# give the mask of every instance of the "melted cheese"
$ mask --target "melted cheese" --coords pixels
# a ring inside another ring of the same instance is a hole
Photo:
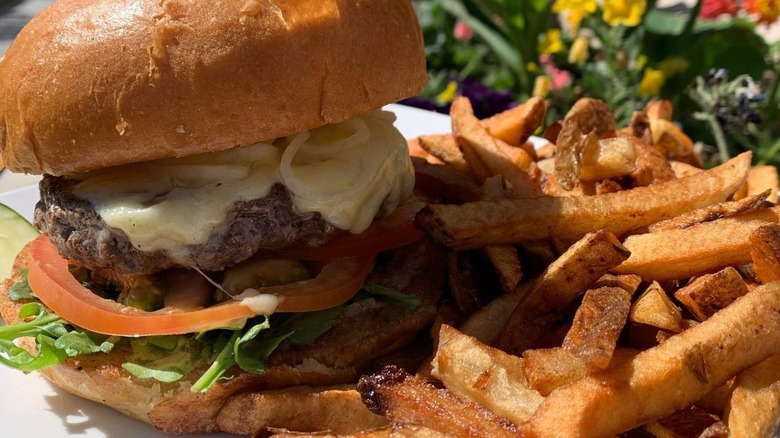
[[[264,294],[255,289],[248,288],[241,294],[233,298],[239,300],[241,304],[249,308],[255,315],[269,315],[273,314],[278,306],[284,301],[284,297],[280,297],[272,294]]]
[[[307,131],[274,141],[263,142],[219,152],[175,159],[162,159],[79,175],[74,191],[76,195],[91,202],[97,212],[109,226],[123,230],[137,249],[145,251],[165,251],[180,264],[189,265],[183,246],[204,244],[214,230],[222,224],[233,203],[265,197],[275,183],[282,183],[287,187],[297,210],[302,213],[317,212],[335,227],[357,233],[364,231],[380,211],[392,211],[412,193],[414,176],[404,137],[391,125],[396,118],[391,112],[375,111],[353,119]]]

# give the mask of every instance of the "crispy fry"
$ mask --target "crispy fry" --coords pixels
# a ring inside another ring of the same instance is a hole
[[[546,105],[543,99],[537,97],[533,97],[522,104],[486,119],[482,120],[482,126],[493,136],[511,145],[519,146],[523,143],[541,126],[544,121],[546,113]]]
[[[553,391],[545,400],[529,422],[520,429],[535,436],[588,437],[612,436],[637,426],[671,414],[692,403],[740,371],[780,351],[780,283],[770,283],[748,294],[704,322],[670,338],[658,346],[643,352],[627,363],[593,375]],[[594,415],[597,411],[609,415]]]
[[[479,177],[483,179],[493,175],[502,175],[508,180],[517,196],[532,196],[540,191],[531,177],[519,163],[526,163],[530,166],[533,160],[520,148],[514,148],[493,137],[483,128],[478,119],[474,116],[470,101],[464,97],[458,97],[452,104],[451,113],[453,125],[453,132],[462,148],[464,156]],[[484,169],[477,170],[481,166],[474,163],[482,163]]]
[[[517,435],[516,426],[503,418],[474,403],[462,400],[445,389],[439,389],[417,377],[412,376],[401,369],[386,366],[380,373],[362,377],[358,384],[358,389],[366,405],[371,411],[384,416],[395,422],[417,424],[451,436],[472,436],[513,437]]]
[[[625,274],[627,275],[617,275],[609,273],[606,273],[593,284],[592,288],[611,287],[617,287],[622,289],[627,292],[632,297],[639,287],[642,281],[641,277],[637,275]]]
[[[494,267],[498,276],[500,285],[503,291],[507,293],[512,292],[520,281],[522,277],[522,270],[516,247],[509,245],[492,245],[483,248],[483,252]]]
[[[729,381],[711,391],[695,402],[695,405],[714,415],[719,417],[723,417],[726,408],[729,402],[733,388],[733,383],[734,379],[730,379]]]
[[[473,179],[462,174],[450,166],[436,164],[432,164],[422,158],[416,157],[412,157],[412,163],[415,170],[415,190],[423,193],[426,197],[440,200],[440,202],[449,202],[460,203],[478,200],[482,198],[480,188]]]
[[[663,119],[657,118],[650,121],[650,127],[652,134],[654,144],[659,146],[666,151],[666,155],[675,160],[689,164],[693,166],[701,168],[703,164],[700,157],[694,148],[694,145],[690,138],[678,128],[670,121]]]
[[[304,432],[329,431],[333,433],[344,434],[356,433],[386,425],[388,421],[384,418],[370,412],[363,404],[360,396],[353,386],[322,388],[299,387],[256,393],[247,393],[232,397],[219,412],[217,420],[220,430],[229,433],[249,435],[270,427],[278,427],[282,426]]]
[[[513,310],[521,299],[531,287],[532,282],[525,282],[519,286],[513,293],[507,293],[500,296],[495,299],[470,316],[460,327],[460,331],[467,335],[471,336],[486,344],[491,345],[495,344],[503,327],[504,327]]]
[[[676,177],[661,147],[647,144],[643,141],[633,137],[628,137],[632,140],[636,156],[636,169],[631,175],[636,186],[642,187],[674,180]]]
[[[466,315],[472,314],[480,308],[483,303],[476,277],[473,268],[468,261],[465,254],[452,251],[448,256],[448,282],[452,296],[459,310]]]
[[[631,139],[624,137],[617,137],[598,141],[595,148],[587,147],[583,150],[582,164],[580,169],[579,178],[585,181],[598,181],[610,178],[620,177],[631,174],[636,168],[636,154]]]
[[[648,287],[644,293],[635,301],[631,307],[629,318],[632,322],[642,324],[653,326],[669,332],[678,333],[682,331],[682,317],[680,309],[674,305],[658,282],[653,282]]]
[[[529,419],[542,401],[542,397],[537,391],[530,388],[523,373],[523,359],[509,355],[499,350],[489,347],[449,326],[443,325],[439,335],[439,342],[432,374],[443,382],[448,389],[465,400],[474,402],[486,407],[491,411],[518,424]]]
[[[574,122],[585,135],[594,132],[600,138],[609,138],[615,136],[616,124],[614,115],[604,101],[590,98],[580,98],[573,106],[567,114],[564,119]]]
[[[688,228],[629,236],[623,243],[631,252],[631,257],[612,271],[623,274],[636,273],[646,280],[670,280],[686,278],[704,273],[716,271],[725,267],[743,264],[751,262],[749,236],[757,227],[780,222],[780,208],[775,207],[745,212],[734,216],[700,224]]]
[[[678,161],[670,161],[669,163],[676,178],[682,178],[696,174],[704,171],[703,169],[693,166],[689,164]]]
[[[644,112],[640,111],[635,111],[632,115],[629,126],[627,129],[629,134],[641,140],[647,144],[653,144],[653,138],[650,129],[650,120]]]
[[[554,173],[561,188],[568,191],[572,190],[579,178],[582,161],[583,152],[586,148],[592,150],[598,150],[598,137],[596,133],[592,132],[586,133],[582,131],[577,123],[573,120],[564,120],[562,123],[555,152],[553,159],[554,163]]]
[[[763,283],[780,280],[780,225],[775,224],[761,227],[752,232],[750,236],[750,253],[753,264],[753,271],[756,278]]]
[[[777,203],[778,201],[778,169],[774,166],[762,165],[752,167],[749,173],[747,183],[747,195],[754,195],[762,192],[768,189],[771,189],[771,193],[768,199],[770,202]]]
[[[600,195],[610,193],[614,193],[623,190],[623,188],[618,182],[608,179],[603,181],[599,181],[596,185],[595,192],[596,195]]]
[[[767,189],[764,193],[744,198],[740,200],[720,203],[685,213],[670,219],[659,222],[648,227],[649,232],[656,232],[666,230],[686,228],[701,223],[714,220],[725,217],[730,217],[742,212],[760,208],[770,193]]]
[[[463,156],[454,137],[448,134],[437,135],[419,136],[419,143],[420,147],[433,156],[457,170],[470,176],[473,172]]]
[[[460,206],[448,205],[429,205],[417,215],[417,224],[440,242],[457,249],[475,248],[492,244],[504,244],[545,239],[553,236],[563,238],[579,238],[588,232],[603,229],[619,235],[631,230],[673,217],[682,213],[726,200],[744,182],[749,166],[751,153],[745,153],[720,166],[697,175],[644,188],[637,188],[604,195],[560,198],[547,196],[505,201],[468,203]]]
[[[625,324],[631,305],[631,295],[623,289],[616,287],[602,287],[602,288],[587,290],[572,322],[572,326],[562,344],[563,348],[583,360],[590,366],[604,370],[609,365],[616,347],[618,338]]]
[[[735,385],[725,416],[730,432],[730,436],[734,438],[767,437],[776,436],[780,427],[780,353],[775,355],[755,365],[743,372],[736,378]]]
[[[587,287],[609,270],[627,258],[629,254],[610,232],[599,231],[587,235],[575,244],[557,260],[547,268],[543,274],[534,281],[534,285],[515,308],[501,332],[496,344],[502,350],[519,355],[527,349],[534,348],[552,323],[566,306],[586,291]]]
[[[706,274],[694,279],[687,285],[677,290],[674,295],[699,321],[703,321],[748,292],[747,286],[738,271],[732,267],[728,267],[713,274]]]
[[[703,432],[718,422],[718,419],[705,411],[695,406],[691,406],[659,420],[645,425],[645,430],[658,438],[700,437]]]
[[[669,100],[661,99],[654,99],[647,103],[645,108],[645,112],[650,120],[662,119],[667,120],[672,120],[673,108],[671,103]]]

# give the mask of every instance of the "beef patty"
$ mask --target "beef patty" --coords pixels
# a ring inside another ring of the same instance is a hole
[[[78,260],[87,268],[107,268],[126,273],[148,274],[180,266],[164,251],[147,252],[139,250],[132,244],[124,231],[109,227],[102,219],[89,201],[77,197],[72,191],[77,181],[65,178],[46,175],[40,183],[41,198],[36,207],[34,221],[37,228],[49,235],[63,257]],[[206,243],[186,246],[187,251],[195,266],[206,271],[218,271],[248,258],[261,249],[273,250],[291,246],[320,246],[340,231],[324,220],[319,213],[300,214],[296,211],[288,192],[282,184],[275,184],[265,198],[236,202],[229,211],[223,224],[212,232]]]

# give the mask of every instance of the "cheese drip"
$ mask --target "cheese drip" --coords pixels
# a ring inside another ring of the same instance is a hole
[[[74,190],[76,195],[91,202],[107,225],[124,231],[134,246],[141,251],[165,251],[180,264],[189,265],[183,246],[205,244],[214,230],[222,224],[233,203],[265,197],[275,183],[282,183],[287,187],[297,211],[302,213],[317,212],[336,227],[356,234],[364,231],[380,211],[391,212],[412,193],[414,176],[405,140],[393,125],[395,114],[383,111],[375,111],[340,123],[328,125],[273,141],[267,141],[223,151],[175,159],[162,159],[91,172],[74,177],[79,180]]]

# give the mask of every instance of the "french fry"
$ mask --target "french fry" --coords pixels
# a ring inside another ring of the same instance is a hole
[[[682,214],[673,218],[661,221],[648,227],[649,232],[656,232],[666,230],[686,228],[697,224],[714,220],[725,217],[730,217],[742,212],[760,208],[771,192],[767,191],[757,195],[747,197],[737,201],[732,201],[716,204]]]
[[[561,125],[561,130],[558,136],[555,153],[553,158],[554,164],[554,173],[556,177],[558,185],[566,191],[572,190],[579,179],[583,152],[586,148],[591,150],[598,149],[598,135],[594,132],[584,133],[574,120],[564,120]]]
[[[713,274],[706,274],[694,279],[687,285],[677,290],[674,295],[676,299],[684,305],[699,321],[703,321],[730,304],[735,300],[748,292],[747,286],[738,271],[732,267],[728,267]]]
[[[531,287],[532,282],[525,282],[519,286],[513,293],[506,293],[496,298],[473,314],[459,327],[460,331],[467,335],[471,336],[488,345],[494,345],[512,312],[522,298]]]
[[[483,304],[481,295],[473,267],[469,265],[464,254],[452,251],[448,255],[448,282],[453,299],[459,310],[463,313],[467,315],[471,314],[478,310]]]
[[[657,438],[671,438],[694,437],[700,437],[704,431],[711,427],[718,422],[718,418],[695,406],[691,406],[659,420],[645,425],[645,430]]]
[[[420,146],[427,152],[453,168],[467,175],[471,175],[472,171],[459,148],[458,144],[452,135],[445,134],[439,135],[420,136],[418,140]]]
[[[742,370],[780,351],[780,283],[770,283],[746,295],[704,322],[670,338],[658,346],[640,353],[632,360],[622,365],[592,375],[553,391],[544,401],[530,421],[521,427],[521,431],[536,436],[581,437],[613,436],[642,424],[667,416],[691,404]],[[608,415],[594,415],[599,411]]]
[[[609,273],[606,273],[595,282],[592,286],[592,288],[610,287],[617,287],[622,289],[628,293],[631,297],[637,291],[642,281],[641,277],[637,275],[625,274],[627,275],[617,275]]]
[[[523,143],[541,126],[544,121],[546,113],[546,105],[543,99],[537,97],[533,97],[525,102],[515,107],[481,121],[483,127],[493,136],[511,145],[519,146]]]
[[[778,203],[778,171],[775,166],[765,165],[760,165],[752,167],[749,173],[747,183],[747,196],[758,194],[768,189],[772,190],[768,200],[774,203]]]
[[[730,399],[725,416],[729,429],[731,437],[736,438],[763,437],[777,436],[780,425],[780,353],[775,355],[755,365],[741,373],[736,379],[735,386]]]
[[[625,324],[631,305],[631,294],[618,287],[604,287],[589,290],[585,293],[582,302],[576,311],[572,325],[563,342],[562,347],[594,368],[604,369],[609,365],[616,347],[618,338]]]
[[[523,373],[523,359],[487,346],[476,339],[468,336],[445,324],[440,330],[439,341],[432,374],[441,380],[449,390],[465,400],[474,402],[486,407],[491,411],[517,424],[529,419],[544,398],[536,391],[530,388]]]
[[[607,180],[600,181],[596,183],[595,194],[600,195],[610,193],[614,193],[623,190],[623,187],[619,183],[615,181],[610,179],[605,179]]]
[[[629,254],[611,233],[600,231],[587,235],[569,248],[570,249],[549,266],[541,276],[534,281],[534,285],[513,310],[497,341],[496,346],[505,351],[518,355],[527,349],[534,348],[560,312],[576,298],[585,292],[587,287],[612,268],[627,258]]]
[[[604,101],[590,98],[580,98],[572,107],[565,117],[564,121],[571,121],[579,127],[583,134],[587,134],[594,132],[600,138],[609,138],[615,136],[616,123],[614,115]]]
[[[669,298],[664,290],[657,282],[652,282],[645,291],[633,304],[630,309],[629,320],[632,322],[652,326],[669,332],[678,333],[682,331],[682,317],[681,312]]]
[[[494,267],[498,276],[500,286],[505,293],[509,293],[513,291],[522,278],[522,270],[516,247],[509,245],[493,245],[483,248],[483,252]]]
[[[640,275],[644,280],[668,280],[681,279],[719,270],[727,266],[751,263],[749,235],[758,227],[780,222],[780,208],[774,207],[745,212],[732,217],[704,223],[683,229],[672,230],[629,236],[623,243],[631,253],[630,258],[612,271],[616,273]]]
[[[602,139],[596,143],[597,148],[587,147],[583,150],[582,162],[579,175],[579,180],[590,181],[598,181],[610,178],[620,177],[631,174],[636,168],[636,154],[631,139],[624,137],[614,137],[616,138]]]
[[[622,136],[632,136],[637,138],[648,144],[653,144],[653,138],[650,129],[650,120],[645,112],[639,111],[635,111],[632,115],[629,125],[626,129],[628,133],[618,133]]]
[[[451,202],[460,203],[478,200],[482,198],[480,188],[473,179],[462,174],[450,166],[438,164],[433,164],[419,157],[413,157],[411,159],[415,172],[415,190],[422,193],[426,196],[438,199],[442,202]]]
[[[440,242],[456,249],[467,249],[496,244],[518,243],[554,237],[576,239],[589,232],[601,229],[620,235],[632,230],[693,210],[724,201],[744,182],[750,163],[750,153],[745,153],[720,166],[690,177],[614,193],[594,196],[572,197],[559,197],[542,196],[534,198],[488,202],[483,201],[458,205],[429,205],[417,214],[417,225]]]
[[[278,427],[282,426],[305,432],[330,431],[331,433],[346,434],[355,433],[380,427],[389,424],[386,419],[370,412],[363,404],[360,396],[353,386],[344,385],[339,387],[319,388],[302,387],[265,391],[261,393],[247,393],[233,396],[219,411],[216,421],[221,431],[242,435],[249,435],[270,427]]]
[[[753,264],[753,271],[756,278],[763,283],[780,280],[780,225],[775,224],[773,225],[763,226],[753,231],[749,238],[750,242],[750,253]]]
[[[672,120],[673,108],[670,101],[664,99],[660,100],[658,99],[654,99],[647,103],[645,108],[645,112],[650,120],[662,119],[667,120]]]
[[[733,381],[736,380],[732,378],[727,382],[711,391],[695,402],[695,405],[714,415],[723,418],[727,406],[731,397],[731,393],[733,389]]]
[[[371,411],[384,416],[395,422],[416,424],[452,436],[517,437],[516,426],[506,419],[495,414],[475,403],[465,401],[444,389],[439,389],[417,377],[412,376],[401,369],[393,367],[387,367],[379,373],[369,376],[363,376],[358,383],[358,389],[366,405]]]
[[[669,157],[675,160],[689,164],[693,166],[701,168],[703,164],[698,154],[694,149],[694,145],[690,138],[678,128],[670,121],[665,119],[657,118],[650,120],[650,127],[652,134],[654,144],[659,146],[664,149]]]
[[[676,177],[666,157],[664,152],[660,146],[650,145],[639,139],[632,137],[628,137],[633,141],[634,149],[636,153],[636,169],[631,175],[636,186],[640,187],[653,185],[674,180]]]
[[[354,434],[342,435],[344,434],[320,433],[311,434],[307,433],[298,433],[282,429],[269,428],[268,432],[272,438],[376,438],[446,438],[449,436],[422,426],[411,424],[394,424],[389,426]],[[258,437],[267,435],[257,435]]]
[[[669,162],[671,168],[676,178],[683,178],[689,176],[694,175],[703,171],[703,169],[693,166],[689,164],[674,160]]]

